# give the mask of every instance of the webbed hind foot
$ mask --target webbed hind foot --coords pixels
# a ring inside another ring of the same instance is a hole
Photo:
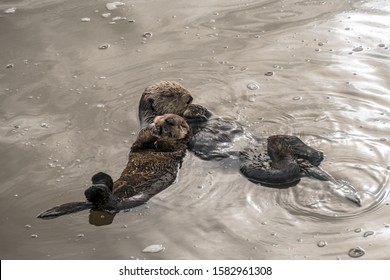
[[[324,156],[323,152],[317,150],[307,145],[301,140],[297,137],[296,136],[284,135],[275,135],[269,137],[268,140],[271,138],[280,138],[280,140],[285,141],[289,144],[293,154],[298,158],[307,160],[308,161],[313,165],[318,167],[324,158]]]
[[[292,162],[279,169],[275,169],[273,168],[267,169],[259,165],[253,163],[245,164],[241,166],[240,171],[247,179],[255,183],[259,183],[265,186],[282,188],[296,185],[300,181],[301,175],[299,164]]]
[[[86,198],[88,202],[92,203],[94,209],[106,210],[110,210],[115,209],[116,199],[112,193],[113,183],[111,176],[103,172],[99,172],[92,177],[92,181],[93,185],[87,189],[84,193]]]

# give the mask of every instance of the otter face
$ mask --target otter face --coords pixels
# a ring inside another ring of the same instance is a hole
[[[167,114],[155,117],[154,122],[149,126],[154,134],[164,138],[182,139],[186,137],[191,133],[191,129],[186,121],[181,117],[177,115],[173,114]]]
[[[178,115],[182,116],[187,108],[192,102],[193,98],[187,89],[186,89],[179,84],[174,82],[164,81],[153,85],[146,88],[144,92],[144,97],[143,99],[148,101],[153,109],[157,115],[161,115],[169,113]]]

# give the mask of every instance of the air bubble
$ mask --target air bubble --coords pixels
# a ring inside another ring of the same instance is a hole
[[[82,20],[80,21],[85,22],[89,22],[92,20],[90,18],[86,17],[80,19]]]
[[[355,247],[357,248],[353,248],[349,250],[348,255],[353,258],[357,258],[362,257],[365,253],[364,249],[363,249],[360,247]]]
[[[49,128],[49,127],[48,123],[44,122],[40,123],[40,126],[43,128]]]
[[[327,242],[322,240],[320,241],[318,241],[317,246],[320,247],[325,247],[327,244]]]
[[[297,101],[302,99],[302,97],[298,96],[296,96],[292,98],[292,100]]]
[[[274,72],[270,71],[268,72],[267,72],[263,75],[268,76],[273,76],[274,74]]]
[[[250,90],[258,90],[259,89],[259,85],[258,85],[255,83],[249,83],[248,85],[247,83],[247,88]]]
[[[359,52],[364,50],[362,46],[360,46],[353,49],[354,52]]]
[[[102,50],[108,49],[110,46],[110,44],[106,43],[101,45],[98,47],[98,48]]]
[[[363,234],[363,238],[364,236],[365,238],[371,236],[375,234],[375,232],[373,231],[367,231]]]
[[[144,38],[150,38],[154,35],[150,32],[145,32],[143,35]]]
[[[8,69],[15,67],[14,66],[14,64],[7,64],[6,67]]]

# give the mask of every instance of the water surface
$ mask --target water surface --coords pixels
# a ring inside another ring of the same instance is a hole
[[[360,259],[390,259],[390,161],[389,129],[390,85],[389,73],[390,4],[388,0],[342,1],[287,0],[283,1],[200,0],[192,1],[122,1],[126,4],[112,11],[106,8],[107,1],[61,1],[25,0],[0,2],[0,137],[1,167],[0,209],[1,213],[0,252],[1,259],[332,259],[350,259],[349,249],[360,247],[366,252]],[[362,198],[362,208],[338,196],[331,184],[305,178],[294,188],[278,190],[255,185],[230,168],[229,161],[205,162],[188,153],[176,183],[155,197],[147,205],[127,213],[119,213],[110,225],[97,227],[88,222],[88,211],[47,221],[35,219],[38,213],[57,204],[81,200],[92,175],[98,171],[104,171],[117,178],[125,166],[129,149],[138,131],[137,108],[140,95],[145,87],[160,80],[177,80],[191,91],[197,103],[204,104],[216,114],[235,118],[256,135],[289,134],[299,136],[308,144],[323,151],[326,156],[322,166],[336,178],[347,180],[357,189]],[[161,243],[166,250],[158,253],[143,253],[142,248]]]

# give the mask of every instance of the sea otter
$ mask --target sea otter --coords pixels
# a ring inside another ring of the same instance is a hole
[[[156,116],[167,113],[174,113],[185,118],[192,128],[193,134],[193,141],[189,149],[196,155],[204,160],[220,160],[226,158],[234,158],[240,161],[240,172],[251,181],[269,186],[278,187],[290,186],[296,184],[303,175],[326,181],[330,181],[346,188],[346,197],[360,205],[360,199],[355,189],[343,181],[338,181],[319,167],[324,157],[323,153],[307,145],[296,136],[282,135],[274,135],[266,139],[257,137],[248,132],[241,124],[232,119],[216,116],[205,107],[201,105],[192,103],[193,98],[190,92],[177,82],[162,81],[146,88],[141,96],[139,104],[139,117],[141,128],[147,125]],[[237,142],[242,143],[237,148]]]
[[[60,205],[45,211],[38,215],[38,218],[51,218],[88,209],[108,211],[116,213],[121,210],[135,207],[145,203],[152,197],[168,187],[175,181],[177,174],[192,138],[192,132],[191,128],[183,118],[177,115],[171,114],[167,114],[160,116],[156,116],[151,123],[141,130],[136,140],[132,145],[127,165],[118,179],[114,183],[110,175],[100,172],[96,174],[92,177],[92,186],[85,191],[86,202],[73,202]]]
[[[141,128],[142,129],[153,121],[156,116],[167,114],[175,114],[183,117],[184,113],[192,102],[193,98],[189,92],[189,91],[177,83],[168,81],[164,81],[147,87],[144,91],[141,98],[138,111]]]
[[[149,124],[156,116],[167,113],[173,113],[184,117],[191,127],[194,134],[192,144],[190,148],[197,156],[205,160],[217,160],[229,157],[239,157],[243,159],[249,159],[248,153],[244,151],[251,147],[261,146],[266,140],[252,135],[239,123],[232,119],[215,116],[204,106],[197,104],[192,104],[193,98],[189,91],[178,83],[167,81],[162,81],[146,88],[141,97],[139,104],[139,117],[141,129]],[[276,156],[280,153],[286,153],[287,150],[291,152],[291,158],[302,158],[307,160],[313,165],[318,166],[323,159],[323,153],[308,146],[295,136],[277,135],[272,137],[268,138],[268,153],[272,158],[274,162],[273,167],[280,170],[288,169],[288,164],[276,164],[278,160]],[[243,140],[244,146],[237,150],[234,143],[237,138]],[[274,173],[276,178],[270,178],[271,182],[274,180],[284,181],[279,171],[279,174]]]

